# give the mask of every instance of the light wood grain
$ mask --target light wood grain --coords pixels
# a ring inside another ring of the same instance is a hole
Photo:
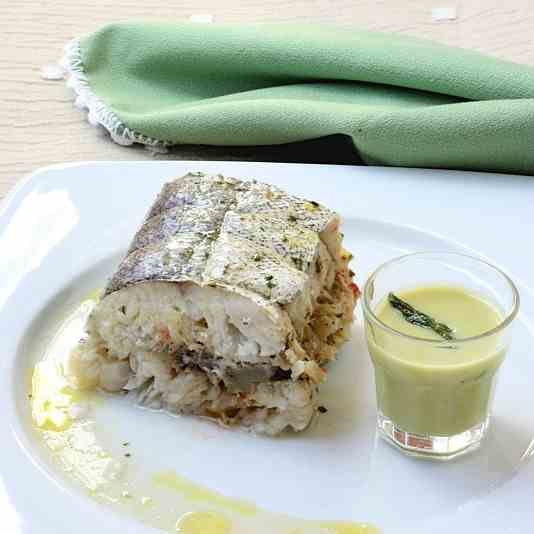
[[[326,22],[366,29],[395,32],[429,38],[449,44],[473,49],[511,60],[534,65],[534,11],[530,0],[343,0],[166,0],[0,0],[0,33],[3,45],[0,50],[0,198],[24,175],[44,165],[67,161],[149,159],[153,157],[143,148],[125,148],[115,145],[106,137],[98,136],[80,111],[74,108],[62,82],[42,80],[39,73],[42,67],[58,60],[65,42],[72,38],[94,30],[106,22],[129,19],[184,20],[195,14],[213,14],[215,22],[278,21],[305,21]],[[243,159],[254,160],[358,162],[345,141],[336,139],[285,147],[234,148],[196,147],[177,147],[168,154],[155,157],[171,159]],[[458,17],[455,21],[435,22],[431,18],[432,7],[457,6]]]

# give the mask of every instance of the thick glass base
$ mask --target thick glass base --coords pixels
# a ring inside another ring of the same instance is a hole
[[[415,434],[407,432],[397,426],[388,418],[379,412],[377,419],[377,424],[380,435],[386,440],[407,454],[415,456],[441,460],[448,460],[475,450],[480,444],[489,426],[489,417],[481,423],[459,434],[452,436],[436,436],[420,434]]]

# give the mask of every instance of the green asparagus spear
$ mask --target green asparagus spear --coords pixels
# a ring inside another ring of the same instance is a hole
[[[422,312],[415,309],[411,305],[399,298],[393,293],[390,292],[388,296],[388,300],[391,306],[401,312],[406,321],[417,326],[430,329],[446,340],[450,340],[454,339],[453,330],[445,324],[436,321],[436,320]]]

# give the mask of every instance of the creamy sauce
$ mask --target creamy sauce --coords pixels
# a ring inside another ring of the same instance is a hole
[[[375,368],[378,407],[385,416],[391,419],[403,430],[414,433],[447,436],[459,434],[483,422],[487,416],[494,386],[494,379],[505,353],[499,334],[471,341],[435,344],[396,335],[367,323],[366,330],[369,349]],[[429,286],[396,293],[400,298],[419,310],[452,328],[456,339],[475,336],[495,328],[502,320],[502,316],[492,305],[460,288],[441,286]],[[380,320],[397,331],[421,338],[443,341],[436,332],[409,323],[386,299],[379,304],[375,313]]]
[[[497,326],[502,320],[502,316],[495,307],[477,296],[458,287],[438,285],[440,286],[425,286],[395,293],[402,299],[410,304],[415,308],[446,324],[452,328],[456,339],[476,336]],[[440,336],[432,330],[408,323],[401,313],[384,300],[378,306],[375,312],[378,317],[389,326],[398,331],[416,337],[442,341]],[[413,352],[406,347],[401,347],[404,351],[403,358],[412,357]],[[458,358],[464,359],[471,349],[463,349]]]
[[[52,341],[43,358],[35,367],[32,379],[31,408],[35,430],[55,465],[71,479],[75,480],[90,497],[121,512],[134,517],[146,524],[166,532],[186,534],[306,534],[378,534],[378,530],[368,524],[348,522],[307,521],[280,514],[273,514],[260,509],[252,502],[223,495],[186,479],[171,470],[144,475],[133,459],[128,456],[126,444],[115,438],[99,425],[94,413],[100,397],[96,392],[80,392],[70,387],[63,374],[64,364],[70,350],[81,336],[88,315],[98,300],[99,291],[87,297],[76,311],[69,316]]]

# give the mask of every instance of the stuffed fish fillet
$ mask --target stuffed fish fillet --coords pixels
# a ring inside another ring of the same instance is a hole
[[[324,364],[335,357],[338,348],[347,338],[359,292],[348,266],[351,255],[342,248],[339,216],[315,202],[293,197],[270,185],[193,172],[164,186],[86,324],[87,335],[71,353],[66,372],[73,385],[80,388],[99,387],[109,391],[134,390],[143,405],[179,413],[210,417],[225,425],[239,425],[260,433],[275,435],[289,427],[298,432],[308,426],[317,409],[317,387],[325,378]]]

